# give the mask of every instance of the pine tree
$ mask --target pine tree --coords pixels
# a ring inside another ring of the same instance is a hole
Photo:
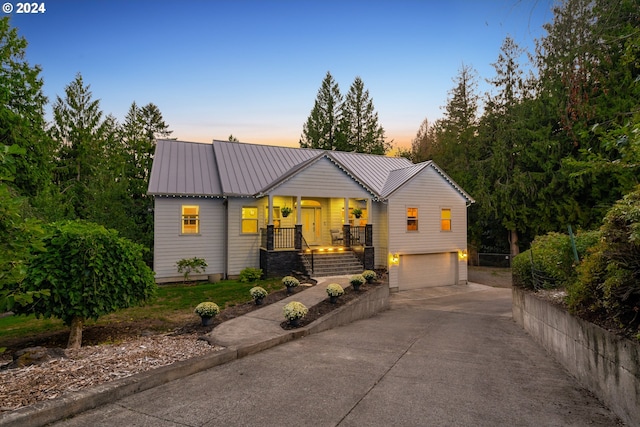
[[[339,128],[341,120],[341,111],[343,99],[338,86],[330,72],[327,72],[319,90],[311,113],[303,127],[303,132],[299,143],[301,148],[311,148],[329,150],[344,150],[344,137]]]
[[[378,114],[375,110],[368,90],[365,90],[363,81],[360,77],[356,77],[349,90],[342,105],[341,112],[341,132],[344,136],[345,140],[345,151],[384,155],[391,148],[389,143],[385,142],[384,129],[379,125],[378,118]]]

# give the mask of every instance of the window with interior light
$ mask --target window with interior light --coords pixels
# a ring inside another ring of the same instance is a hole
[[[244,234],[253,234],[258,233],[258,208],[254,206],[246,206],[242,208],[241,232]]]
[[[199,205],[182,205],[181,216],[181,224],[182,222],[181,230],[182,234],[198,234],[200,230],[199,229]]]
[[[447,208],[442,208],[441,211],[441,231],[451,231],[451,209]]]
[[[407,231],[418,231],[418,208],[416,207],[407,207]]]

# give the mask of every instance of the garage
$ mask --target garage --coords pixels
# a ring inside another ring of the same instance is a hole
[[[427,254],[405,255],[400,256],[399,269],[399,290],[405,290],[429,287],[452,285],[457,284],[457,253],[438,253],[436,254]]]

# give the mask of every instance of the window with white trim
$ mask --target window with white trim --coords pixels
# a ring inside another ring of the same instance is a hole
[[[452,224],[451,221],[451,209],[449,208],[442,208],[441,211],[441,231],[451,231]]]
[[[407,231],[418,231],[418,208],[416,207],[407,207]]]
[[[182,205],[181,210],[181,234],[197,234],[200,232],[199,227],[199,205]]]
[[[258,208],[254,206],[243,206],[242,209],[241,230],[242,234],[253,234],[258,233]]]

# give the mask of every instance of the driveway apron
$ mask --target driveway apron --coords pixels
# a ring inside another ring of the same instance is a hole
[[[246,426],[528,426],[615,426],[624,424],[576,381],[520,328],[511,320],[511,290],[470,285],[406,291],[391,295],[391,309],[368,319],[296,340],[126,398],[55,424],[59,426]]]

